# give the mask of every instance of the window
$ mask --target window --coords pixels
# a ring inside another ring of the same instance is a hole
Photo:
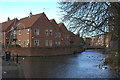
[[[67,40],[69,37],[69,35],[67,35]]]
[[[29,40],[27,40],[27,45],[29,45]]]
[[[62,34],[58,33],[59,38],[62,36],[60,35]]]
[[[34,40],[34,45],[36,45],[36,40]]]
[[[25,47],[25,39],[23,42],[23,47]]]
[[[58,43],[59,47],[61,44],[60,40]]]
[[[34,44],[35,46],[39,46],[39,40],[34,40]]]
[[[29,34],[29,29],[27,29],[27,34]]]
[[[55,43],[56,47],[57,45],[57,40]]]
[[[15,30],[13,34],[16,34],[16,32]]]
[[[21,35],[21,30],[18,31],[19,35]]]
[[[39,46],[39,40],[37,40],[37,46]]]
[[[50,36],[52,36],[52,30],[50,30]]]
[[[66,38],[66,35],[63,37]]]
[[[55,34],[55,38],[57,38],[57,31]]]
[[[19,45],[21,45],[21,40],[19,40]]]
[[[45,45],[46,46],[48,46],[48,40],[46,40]]]
[[[46,36],[48,36],[48,30],[45,30]]]
[[[52,40],[50,40],[50,46],[52,46]]]
[[[34,29],[34,33],[35,35],[39,35],[39,29]]]

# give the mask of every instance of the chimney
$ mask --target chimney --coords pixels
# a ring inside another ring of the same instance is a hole
[[[32,17],[32,12],[30,12],[29,17],[29,18]]]
[[[11,21],[10,20],[9,16],[7,21]]]

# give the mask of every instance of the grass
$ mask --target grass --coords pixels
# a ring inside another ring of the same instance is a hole
[[[118,52],[118,55],[116,56],[114,56],[107,58],[107,62],[115,66],[119,66],[120,68],[120,64],[118,63],[120,63],[119,58],[120,60],[120,50],[112,50],[109,52]]]

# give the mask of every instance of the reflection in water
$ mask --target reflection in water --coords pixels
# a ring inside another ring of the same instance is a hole
[[[104,70],[100,68],[100,66],[98,65],[103,63],[103,58],[107,56],[105,54],[101,54],[101,53],[88,50],[87,51],[80,53],[82,54],[70,55],[60,56],[44,57],[25,57],[23,61],[23,58],[19,58],[19,60],[24,70],[25,77],[28,78],[115,78],[115,74],[114,72],[110,70],[109,66],[105,65],[107,66],[107,69],[104,69]]]

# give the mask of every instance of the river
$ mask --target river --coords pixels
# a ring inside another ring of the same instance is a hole
[[[87,50],[79,54],[71,55],[58,56],[44,57],[21,57],[19,58],[19,62],[22,67],[26,78],[116,78],[116,75],[114,71],[112,71],[108,65],[102,66],[99,67],[99,64],[103,64],[103,58],[107,56],[106,55],[96,51],[91,50]],[[107,67],[107,69],[103,69],[103,67]]]

